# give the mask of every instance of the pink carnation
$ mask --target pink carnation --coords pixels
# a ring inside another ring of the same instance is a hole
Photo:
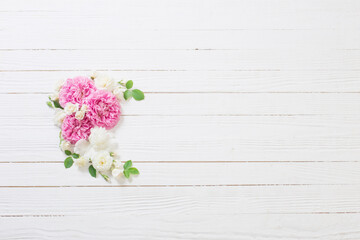
[[[93,92],[86,98],[84,102],[88,107],[87,113],[86,114],[93,124],[97,126],[102,127],[109,129],[113,128],[118,122],[120,117],[120,105],[115,95],[103,90],[98,90]]]
[[[81,105],[84,98],[90,95],[92,92],[96,90],[96,88],[93,82],[88,78],[83,76],[79,76],[72,79],[67,79],[63,86],[62,87],[59,94],[59,102],[62,107],[65,107],[66,103],[70,102],[74,104],[76,104],[77,103]]]
[[[81,120],[77,120],[74,115],[68,115],[64,120],[62,124],[62,135],[65,140],[71,142],[69,143],[75,144],[78,140],[82,139],[86,139],[89,137],[91,128],[93,127],[93,125],[90,120],[86,116]]]

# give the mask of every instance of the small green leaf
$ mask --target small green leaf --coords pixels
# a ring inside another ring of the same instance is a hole
[[[64,164],[65,168],[70,168],[73,164],[74,163],[72,157],[69,157],[65,159]]]
[[[144,99],[144,94],[141,90],[137,89],[133,89],[132,91],[132,95],[135,100],[140,101]]]
[[[46,102],[47,106],[50,106],[48,107],[53,108],[53,106],[52,102],[48,101]]]
[[[129,160],[126,162],[125,163],[123,167],[126,171],[128,169],[132,166],[132,162],[133,161]]]
[[[53,101],[54,106],[57,108],[63,109],[63,107],[61,107],[60,103],[59,105],[59,100],[55,100],[57,101]]]
[[[133,167],[132,167],[127,170],[127,171],[132,174],[134,175],[138,175],[139,173],[138,169]]]
[[[90,175],[95,178],[96,178],[96,169],[91,165],[90,165],[88,170],[89,170]]]
[[[65,150],[65,154],[69,156],[72,154],[71,151],[67,150]]]
[[[74,153],[72,154],[73,158],[78,159],[80,157],[79,154]]]
[[[132,91],[130,90],[126,90],[124,93],[124,99],[127,100],[131,98],[132,96]]]
[[[126,82],[126,87],[127,89],[131,89],[133,86],[133,82],[134,81],[130,80]]]
[[[130,176],[130,175],[129,171],[125,170],[124,169],[123,173],[126,178],[129,178]]]

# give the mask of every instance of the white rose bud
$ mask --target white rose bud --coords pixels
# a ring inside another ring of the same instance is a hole
[[[56,109],[55,115],[54,118],[54,122],[56,126],[61,127],[62,124],[64,119],[65,119],[66,115],[65,111],[64,111],[60,109]]]
[[[91,79],[93,80],[99,76],[99,72],[97,71],[93,71],[90,76]]]
[[[65,113],[68,115],[70,115],[79,110],[79,106],[78,104],[68,103],[67,103],[64,109]]]
[[[61,88],[65,81],[64,79],[59,79],[61,80],[58,80],[55,84],[54,88],[55,92],[59,92],[61,89]]]
[[[124,90],[126,89],[116,88],[113,90],[113,93],[117,98],[119,101],[125,101],[124,96]]]
[[[58,100],[59,98],[59,93],[57,92],[55,93],[53,93],[50,97],[51,100],[54,101]]]
[[[85,112],[83,111],[77,111],[75,115],[75,118],[80,121],[81,120],[84,118],[85,114]]]
[[[121,170],[116,168],[112,170],[112,175],[113,177],[117,177],[121,174]]]
[[[117,160],[114,160],[113,164],[115,168],[121,169],[122,167],[121,161]]]
[[[84,104],[83,104],[81,108],[80,107],[80,111],[86,112],[88,108],[88,106]]]
[[[84,167],[88,161],[85,157],[81,156],[77,159],[75,159],[75,164],[80,167]]]
[[[69,142],[64,140],[63,140],[60,145],[61,150],[65,152],[67,150],[71,151],[72,153],[73,151],[74,146]]]

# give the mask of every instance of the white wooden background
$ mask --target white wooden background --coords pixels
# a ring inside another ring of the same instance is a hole
[[[360,234],[360,1],[353,0],[62,0],[0,0],[0,239],[247,239],[267,240],[290,239],[359,240]],[[90,73],[92,69],[111,70],[117,79],[134,79],[135,86],[146,91],[146,101],[130,102],[124,106],[124,114],[117,136],[122,146],[122,160],[132,159],[142,174],[130,182],[119,181],[108,184],[102,178],[92,179],[86,171],[80,171],[75,167],[65,170],[63,166],[64,155],[58,150],[58,129],[52,124],[52,111],[44,104],[56,79]]]

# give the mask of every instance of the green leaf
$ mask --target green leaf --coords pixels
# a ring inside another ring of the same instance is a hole
[[[130,175],[129,171],[125,170],[124,169],[123,173],[126,178],[129,178],[130,176]]]
[[[130,90],[126,90],[124,93],[124,99],[127,100],[131,98],[132,96],[132,91]]]
[[[73,158],[77,159],[81,156],[78,154],[74,153],[72,154]]]
[[[64,164],[65,168],[69,168],[73,165],[74,161],[73,161],[72,157],[69,157],[65,159]]]
[[[63,109],[63,107],[61,107],[60,103],[59,105],[59,100],[55,100],[57,101],[53,101],[54,106],[57,108]]]
[[[130,80],[126,82],[126,87],[127,89],[131,89],[133,86],[133,82],[134,81]]]
[[[144,94],[141,90],[137,89],[133,89],[132,91],[132,95],[135,100],[140,101],[144,99]]]
[[[48,101],[46,102],[47,106],[50,106],[48,107],[53,108],[53,106],[52,102]]]
[[[138,175],[139,173],[138,169],[133,167],[132,167],[127,170],[127,171],[132,174],[134,175]]]
[[[123,167],[126,171],[128,169],[132,166],[132,162],[133,161],[129,160],[126,162],[125,163]]]
[[[65,150],[65,154],[69,156],[72,154],[71,151],[67,150]]]
[[[92,166],[94,165],[90,165],[88,170],[89,170],[90,175],[95,178],[96,178],[96,169]]]

